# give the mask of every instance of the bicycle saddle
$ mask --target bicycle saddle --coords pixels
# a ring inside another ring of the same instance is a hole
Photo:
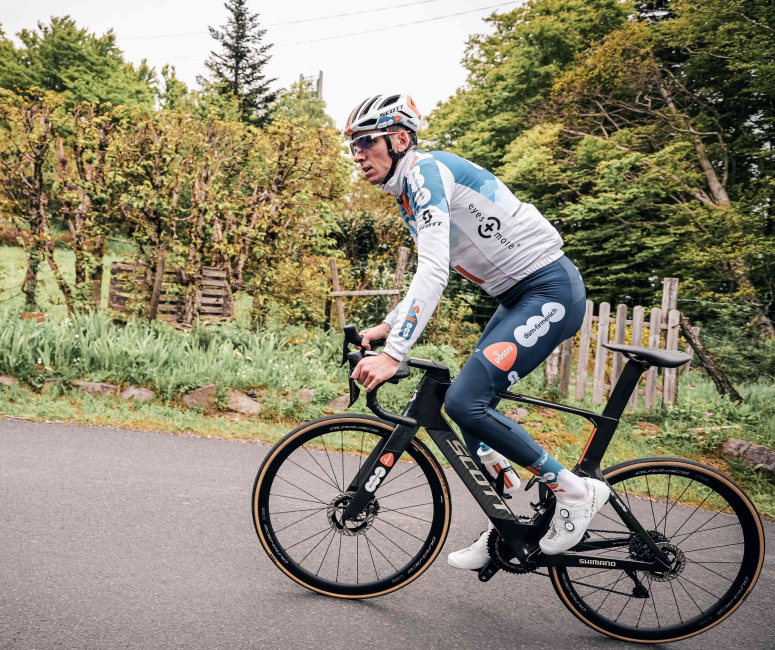
[[[653,366],[669,368],[674,368],[683,365],[693,359],[691,355],[678,351],[646,348],[636,346],[619,344],[603,344],[604,347],[610,350],[620,352],[629,358],[634,358],[637,360],[644,360]]]

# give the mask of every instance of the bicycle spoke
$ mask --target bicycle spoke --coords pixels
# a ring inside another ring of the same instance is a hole
[[[330,525],[327,525],[325,528],[317,532],[310,536],[295,543],[290,546],[286,546],[285,549],[286,551],[308,540],[313,538],[321,533],[328,531],[331,531]]]
[[[325,540],[328,535],[324,535],[324,537],[319,540],[315,545],[302,559],[298,564],[301,565],[312,552]],[[336,531],[330,531],[331,534],[334,535]]]
[[[366,538],[367,548],[369,552],[377,580],[379,580],[379,577],[373,555],[371,551],[370,544],[368,538]]]
[[[331,483],[329,480],[323,479],[308,469],[300,465],[294,461],[290,457],[286,460],[292,464],[307,472],[319,480],[334,488],[338,490],[338,487]]]
[[[647,474],[645,477],[646,482],[649,501],[650,506],[654,523],[654,530],[658,530],[657,526],[654,510],[653,500],[651,496],[650,488]]]
[[[328,504],[301,488],[297,485],[286,479],[278,474],[274,477],[280,479],[314,499],[318,502],[323,504],[327,506]]]
[[[373,525],[372,530],[376,531],[397,548],[411,559],[412,555],[399,546],[375,526]]]
[[[279,529],[275,530],[275,534],[278,534],[284,530],[301,522],[317,514],[320,510],[308,515],[298,520]]]
[[[326,477],[330,478],[323,466],[319,463],[315,457],[306,446],[302,446],[302,448],[318,466]],[[336,487],[337,491],[339,489],[337,483]],[[335,477],[333,478],[334,482],[336,482]]]
[[[380,511],[383,512],[395,512],[399,515],[411,518],[428,524],[432,524],[432,522],[406,513],[402,513],[392,509],[386,508],[381,508]]]
[[[318,575],[327,556],[334,538],[336,535],[334,531],[332,531],[332,536],[329,542],[329,544],[323,557],[317,571],[316,571],[315,575]],[[340,539],[341,541],[341,535],[340,537],[339,535]]]
[[[412,537],[416,539],[422,543],[424,542],[424,540],[411,533],[400,528],[383,519],[379,519],[380,522],[388,525],[398,530],[403,533]]]
[[[383,488],[395,480],[396,480],[405,475],[413,469],[418,469],[411,465],[405,470],[397,475],[392,475],[381,487]]]
[[[342,469],[343,487],[347,485],[345,474],[344,448],[344,432],[342,429],[341,434],[341,447]]]
[[[332,462],[325,443],[325,437],[323,434],[320,439],[324,447],[325,452],[330,466],[332,471],[332,473],[334,480],[337,485],[337,489],[344,491],[344,489],[339,487],[338,481],[336,477]]]
[[[700,607],[694,598],[688,591],[685,586],[681,583],[680,579],[676,582],[678,582],[679,586],[681,586],[684,591],[694,603],[695,605],[698,609],[700,613],[701,614],[702,614],[704,610]]]
[[[395,495],[415,489],[419,487],[423,487],[423,485],[427,485],[427,483],[423,484],[421,484],[413,487],[386,495],[381,495],[378,497],[382,500]]]
[[[661,519],[656,528],[658,529],[658,525],[662,523],[662,521],[666,519],[668,515],[672,510],[678,504],[685,493],[688,489],[694,482],[695,482],[693,478],[690,483],[686,486],[679,496],[678,500],[674,502],[674,503],[666,513],[662,520]]]
[[[283,498],[295,500],[304,502],[309,503],[325,503],[318,499],[314,501],[310,501],[309,499],[305,499],[272,493],[271,496],[277,498]],[[327,508],[327,504],[323,504],[326,506]]]
[[[712,517],[708,520],[700,525],[695,530],[688,534],[681,534],[684,538],[681,543],[684,543],[690,537],[697,532],[723,512],[730,506],[728,504],[723,510],[718,512]],[[715,527],[707,530],[715,530],[715,529],[733,525],[739,525],[739,521],[734,524],[730,524],[719,527]],[[676,532],[670,537],[671,541],[672,539],[679,534]]]
[[[369,544],[370,543],[374,548],[391,566],[395,571],[399,571],[392,563],[384,554],[378,547],[373,540],[369,539],[367,535],[363,535]]]
[[[653,584],[653,580],[649,577],[649,590],[650,599],[654,608],[656,618],[658,627],[661,627],[655,601],[654,595],[652,590]]]
[[[676,606],[679,617],[680,622],[683,623],[683,619],[681,615],[680,608],[678,604],[677,598],[672,584],[672,581],[668,581]]]
[[[666,537],[667,522],[667,518],[669,502],[670,489],[670,485],[672,474],[668,474],[668,487],[666,499],[664,520],[665,522],[663,535],[664,533]]]
[[[693,581],[684,576],[680,576],[679,575],[678,580],[685,580],[691,584],[712,596],[717,599],[720,598],[720,597],[707,590],[693,582]]]
[[[709,568],[704,566],[700,563],[695,562],[689,558],[686,558],[688,562],[690,562],[694,564],[696,564],[707,571],[708,571],[730,582],[734,582],[733,580]]]
[[[598,612],[603,605],[606,601],[612,592],[610,590],[606,595],[602,602],[600,604],[595,611]],[[621,578],[625,573],[626,572],[622,571],[613,586],[614,589],[618,583],[621,579]]]
[[[694,515],[702,506],[713,493],[712,490],[703,500],[692,512],[684,521],[681,525],[671,536],[672,537],[678,534],[679,532]]]
[[[340,569],[341,555],[342,537],[340,534],[339,539],[339,546],[337,562],[337,568],[336,573],[335,580],[338,584],[339,571]]]
[[[744,542],[735,542],[737,543],[722,544],[722,545],[707,547],[699,549],[695,549],[684,551],[684,553],[698,552],[717,548],[721,548],[731,546],[735,546],[744,544]]]
[[[324,507],[322,508],[314,508],[316,509],[309,508],[287,511],[274,512],[271,514],[276,515],[293,513],[304,512],[308,512],[312,510],[319,511],[325,510],[326,508]]]

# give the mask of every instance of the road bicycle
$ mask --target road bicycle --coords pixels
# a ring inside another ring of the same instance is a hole
[[[357,599],[385,595],[406,586],[425,572],[439,555],[450,528],[451,492],[438,458],[442,455],[495,526],[488,538],[489,562],[477,575],[486,584],[497,572],[547,575],[563,604],[582,622],[601,633],[629,642],[652,643],[675,641],[707,631],[731,615],[752,591],[765,559],[762,520],[747,495],[732,480],[714,468],[681,458],[657,457],[632,460],[601,470],[600,463],[641,374],[651,367],[676,368],[691,360],[686,353],[607,343],[605,347],[628,358],[602,414],[509,392],[498,393],[499,398],[577,415],[592,422],[593,431],[572,472],[607,482],[612,496],[595,517],[581,542],[569,552],[547,557],[537,543],[546,532],[557,504],[552,493],[541,482],[529,514],[514,514],[503,491],[503,472],[495,479],[472,457],[440,411],[451,380],[448,368],[431,360],[407,357],[390,382],[397,383],[415,369],[425,372],[402,414],[385,411],[377,401],[377,388],[367,394],[367,405],[377,417],[357,414],[328,415],[304,424],[291,431],[270,450],[257,473],[252,498],[254,524],[262,546],[281,571],[302,586],[330,597]],[[346,326],[342,360],[352,369],[369,353],[348,348],[362,342],[353,326]],[[416,435],[422,426],[438,451],[437,455]],[[359,387],[350,379],[350,407],[359,398]]]

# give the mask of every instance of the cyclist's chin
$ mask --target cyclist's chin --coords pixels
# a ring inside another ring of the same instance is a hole
[[[366,171],[364,171],[364,175],[366,179],[370,184],[375,185],[380,185],[384,182],[384,178],[386,174],[382,174],[373,168],[370,168]]]

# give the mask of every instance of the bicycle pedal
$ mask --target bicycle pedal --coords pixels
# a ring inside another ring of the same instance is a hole
[[[494,561],[495,560],[490,559],[485,566],[481,568],[478,572],[478,577],[481,582],[488,582],[500,569]]]

